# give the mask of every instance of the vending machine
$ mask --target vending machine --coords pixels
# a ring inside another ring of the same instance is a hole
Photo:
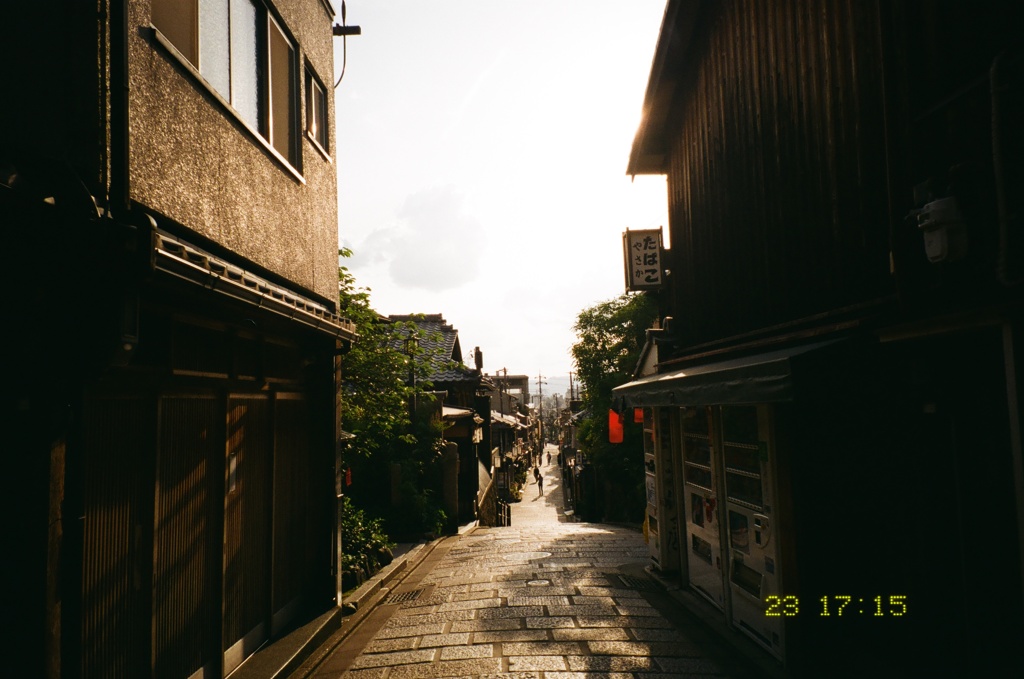
[[[658,498],[656,474],[658,470],[656,459],[656,438],[654,412],[654,408],[643,408],[642,412],[645,480],[646,511],[644,529],[644,536],[648,546],[652,565],[655,570],[661,571],[661,542],[660,513],[658,509]]]
[[[647,502],[646,531],[652,566],[655,570],[665,574],[678,572],[680,565],[679,541],[680,531],[675,474],[672,456],[672,418],[675,412],[675,408],[643,408],[645,482]]]
[[[723,564],[719,515],[718,468],[713,452],[711,407],[688,407],[681,409],[681,436],[683,465],[683,505],[686,512],[686,527],[685,544],[689,585],[721,610],[725,608]]]
[[[784,659],[784,643],[781,617],[768,615],[768,597],[780,595],[779,533],[775,518],[774,493],[774,461],[771,407],[766,405],[682,407],[680,433],[686,525],[685,545],[689,586],[723,611],[726,620],[780,659]]]
[[[768,405],[721,406],[721,454],[727,535],[725,555],[728,565],[730,616],[733,625],[747,634],[781,660],[784,656],[784,650],[781,617],[767,615],[767,596],[780,595],[779,586],[778,532],[774,517],[774,457],[772,448],[771,409]]]

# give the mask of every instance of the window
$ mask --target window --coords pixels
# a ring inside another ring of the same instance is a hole
[[[326,90],[313,73],[311,69],[307,64],[306,73],[306,131],[310,138],[315,141],[325,153],[329,153],[328,140],[328,123]]]
[[[269,108],[270,112],[269,131],[269,140],[282,155],[291,160],[297,155],[296,114],[295,80],[296,62],[294,48],[277,23],[271,18],[269,22],[269,66],[270,84]]]
[[[199,70],[204,79],[221,94],[250,126],[259,129],[260,80],[259,76],[260,54],[257,37],[259,19],[257,9],[251,0],[199,0]]]
[[[159,31],[196,70],[209,87],[218,93],[248,126],[258,133],[292,166],[298,168],[296,49],[284,30],[262,3],[251,0],[153,0],[152,23]]]

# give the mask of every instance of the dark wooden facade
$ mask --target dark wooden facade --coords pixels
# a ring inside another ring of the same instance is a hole
[[[321,0],[255,2],[255,33],[276,29],[291,45],[294,148],[280,151],[262,124],[245,124],[231,103],[155,25],[156,6],[169,7],[167,0],[110,0],[87,6],[74,2],[12,8],[4,20],[4,61],[19,64],[2,75],[5,90],[40,93],[4,110],[0,123],[0,219],[18,261],[3,269],[5,290],[22,290],[10,312],[18,331],[9,344],[9,381],[3,404],[10,478],[9,515],[22,517],[9,542],[18,587],[10,612],[21,673],[36,677],[222,677],[298,622],[336,607],[337,357],[355,337],[351,323],[337,316],[336,177],[327,139],[304,134],[300,113],[311,79],[331,81],[333,10]]]
[[[658,295],[663,316],[673,317],[659,340],[657,375],[619,388],[628,403],[652,408],[659,471],[660,519],[682,554],[662,550],[657,565],[697,590],[693,560],[707,557],[724,586],[716,615],[780,659],[785,670],[798,676],[896,676],[1024,669],[1010,649],[1024,631],[1024,465],[1021,452],[1020,355],[1024,332],[1020,212],[1011,205],[1024,189],[1024,30],[1008,3],[876,2],[712,2],[669,0],[628,170],[630,174],[667,174],[670,242],[668,285]],[[910,601],[906,619],[853,615],[840,624],[821,615],[821,598],[842,594],[869,600],[880,592]],[[768,611],[767,595],[800,599],[801,615],[782,615],[773,631],[754,630],[736,601]],[[771,589],[752,585],[745,511],[774,528],[756,533],[776,550],[758,567]],[[732,502],[736,513],[720,508],[721,562],[716,566],[700,534],[704,513],[690,510],[702,492],[709,513]],[[730,419],[757,407],[760,432],[741,446],[729,441]],[[956,204],[943,226],[946,250],[929,241],[932,209]],[[760,445],[760,461],[740,463],[744,445]]]
[[[994,147],[1003,156],[998,165],[1005,194],[1016,176],[1011,158],[1020,141],[1013,115],[1020,107],[1011,87],[1002,98],[1001,127],[993,131],[990,70],[1016,30],[1000,3],[968,8],[955,3],[670,3],[671,18],[677,22],[659,55],[665,67],[652,78],[646,122],[637,137],[628,172],[668,174],[674,304],[688,319],[679,329],[681,342],[695,347],[781,325],[816,325],[822,319],[857,315],[855,308],[899,299],[901,308],[936,309],[935,295],[988,301],[1008,295],[997,282],[997,259],[1003,262],[1003,278],[1020,278],[1010,267],[1018,257],[1014,239],[1001,231],[997,209]],[[969,256],[948,266],[932,267],[925,260],[920,233],[908,215],[928,199],[958,195],[969,223]],[[1000,77],[1012,82],[1020,72],[1011,52],[1003,56]],[[684,56],[700,60],[684,69],[668,66]],[[721,263],[715,272],[708,271],[707,262]]]

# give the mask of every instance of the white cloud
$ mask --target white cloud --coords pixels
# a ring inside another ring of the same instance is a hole
[[[374,230],[359,244],[353,247],[352,269],[357,271],[386,264],[389,277],[398,287],[436,292],[455,289],[476,279],[480,270],[480,257],[485,239],[479,221],[465,211],[465,198],[450,186],[424,190],[408,196],[396,216],[396,221],[391,225]]]

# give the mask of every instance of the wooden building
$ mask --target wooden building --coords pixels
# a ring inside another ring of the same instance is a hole
[[[458,527],[476,520],[478,495],[482,489],[481,479],[487,476],[490,464],[491,434],[490,401],[483,386],[482,354],[478,346],[473,350],[474,367],[470,368],[464,362],[458,330],[445,320],[442,314],[388,315],[390,321],[412,322],[417,326],[418,345],[426,351],[429,361],[425,376],[442,407],[442,416],[446,426],[443,439],[456,445],[458,450],[457,495],[457,509],[449,505],[448,530],[456,531]],[[450,485],[446,477],[446,487]]]
[[[60,1],[17,4],[5,10],[3,39],[5,104],[0,115],[0,216],[13,260],[4,267],[3,283],[13,299],[4,408],[10,514],[20,517],[9,541],[16,605],[8,610],[22,674],[37,677],[220,677],[296,623],[336,607],[337,356],[354,338],[353,326],[337,315],[337,195],[333,119],[333,8],[325,0],[106,0],[90,3]]]
[[[627,174],[667,175],[669,217],[666,285],[656,293],[667,321],[654,338],[658,358],[652,372],[616,389],[627,404],[645,409],[653,566],[681,584],[694,605],[732,634],[741,635],[795,676],[962,676],[1024,671],[1017,646],[1024,635],[1024,477],[1021,444],[1023,226],[1016,202],[1024,187],[1023,27],[1009,3],[970,3],[794,0],[781,2],[668,0]]]

